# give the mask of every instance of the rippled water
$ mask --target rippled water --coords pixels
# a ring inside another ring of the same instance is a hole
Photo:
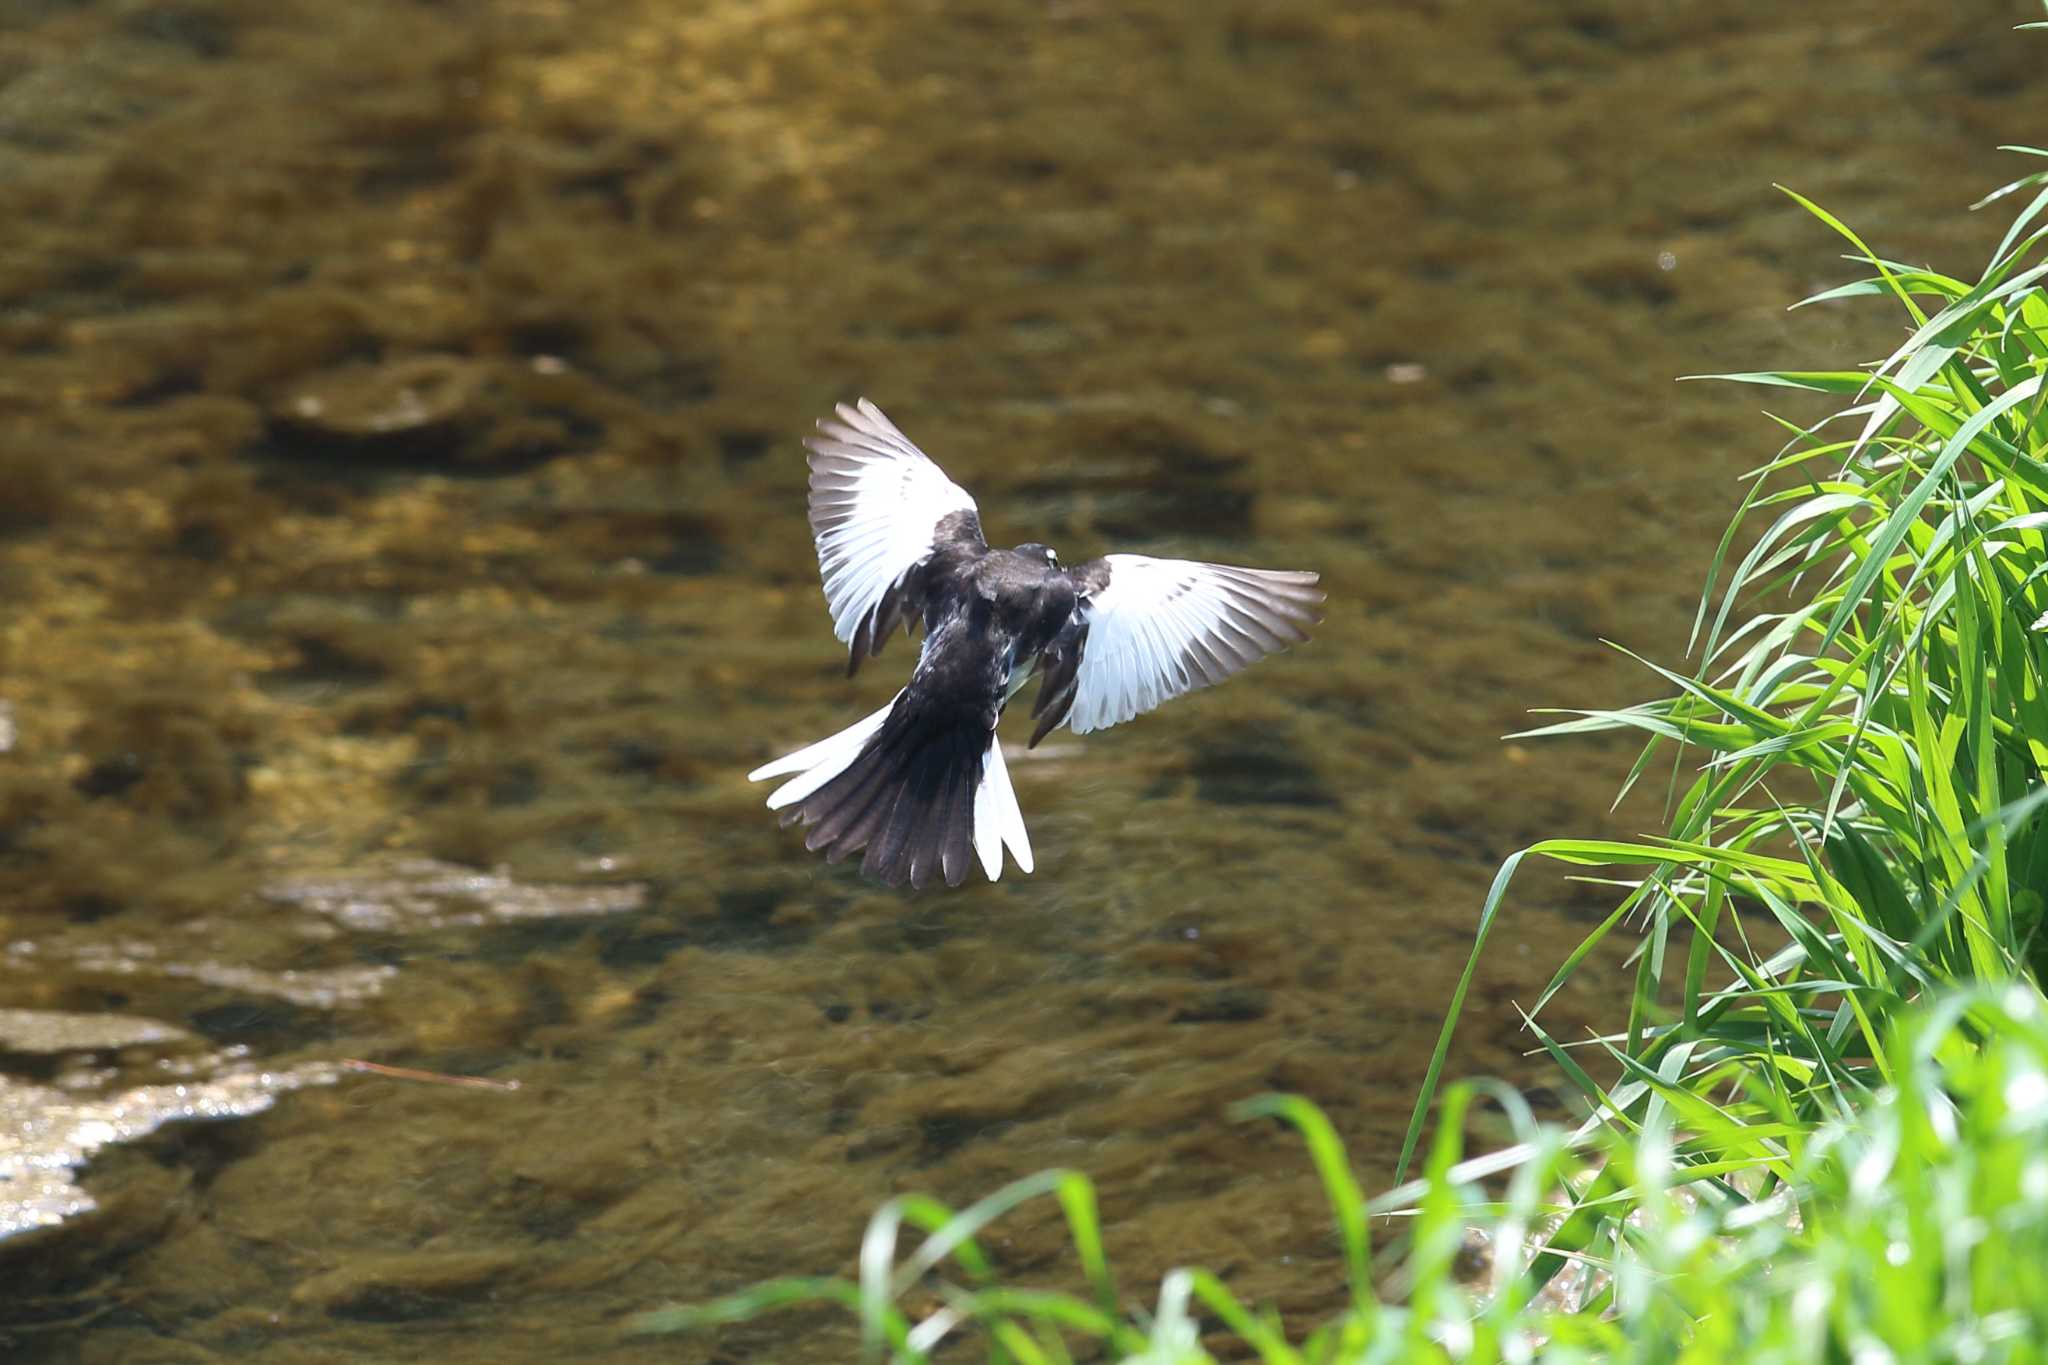
[[[1750,394],[1670,382],[1679,373],[1864,359],[1896,335],[1879,311],[1783,305],[1851,271],[1772,180],[1819,198],[1892,257],[1974,270],[2000,226],[1962,213],[2043,113],[2025,6],[1906,2],[1851,16],[1773,4],[848,3],[204,0],[127,4],[19,0],[0,11],[0,346],[0,1006],[53,1013],[0,1039],[6,1083],[105,1105],[200,1064],[322,1080],[239,1122],[178,1124],[100,1152],[79,1178],[95,1214],[0,1245],[0,1333],[23,1360],[845,1359],[837,1324],[808,1316],[678,1344],[619,1341],[623,1313],[784,1273],[847,1270],[868,1208],[911,1187],[961,1201],[1052,1163],[1096,1177],[1129,1293],[1171,1264],[1200,1260],[1291,1314],[1329,1306],[1339,1270],[1311,1173],[1285,1134],[1226,1122],[1230,1102],[1275,1087],[1311,1095],[1382,1183],[1486,886],[1503,855],[1543,835],[1640,829],[1650,810],[1606,814],[1625,749],[1501,743],[1536,704],[1615,704],[1648,688],[1601,639],[1675,659],[1738,476],[1775,444]],[[742,774],[867,712],[899,685],[903,646],[847,684],[810,561],[798,436],[834,399],[870,395],[979,497],[994,541],[1052,540],[1070,560],[1116,546],[1323,571],[1329,612],[1314,644],[1125,728],[1051,743],[1013,766],[1040,871],[950,893],[895,896],[806,857]],[[1515,1024],[1604,895],[1532,874],[1480,976],[1452,1067],[1517,1076],[1560,1113]],[[1021,1275],[1057,1265],[1057,1215],[1035,1210],[992,1248]],[[1559,1031],[1617,1016],[1620,977],[1557,1001]],[[83,1014],[172,1032],[57,1038],[49,1021]],[[356,1061],[478,1079],[458,1087],[348,1066]]]

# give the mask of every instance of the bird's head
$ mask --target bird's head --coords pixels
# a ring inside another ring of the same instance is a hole
[[[1047,567],[1057,567],[1059,562],[1057,553],[1047,545],[1035,542],[1029,542],[1015,547],[1013,552],[1024,558],[1043,562]]]

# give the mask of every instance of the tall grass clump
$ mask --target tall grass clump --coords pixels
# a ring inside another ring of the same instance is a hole
[[[2048,848],[2041,807],[2048,748],[2048,683],[2043,677],[2048,561],[2048,297],[2047,173],[2032,174],[1984,201],[2020,196],[2023,208],[1974,282],[1886,260],[1823,208],[1792,197],[1850,244],[1865,276],[1805,301],[1880,300],[1901,310],[1911,329],[1899,348],[1869,368],[1718,375],[1719,379],[1841,397],[1842,409],[1811,427],[1782,422],[1789,440],[1750,480],[1746,498],[1714,558],[1693,633],[1699,664],[1688,673],[1648,664],[1670,693],[1629,709],[1576,711],[1535,735],[1625,729],[1646,737],[1627,782],[1670,781],[1668,831],[1641,841],[1548,840],[1508,860],[1483,906],[1475,963],[1521,861],[1535,855],[1590,869],[1620,889],[1614,910],[1564,962],[1530,1010],[1532,1030],[1608,1124],[1627,1134],[1666,1117],[1716,1139],[1693,1154],[1704,1169],[1774,1172],[1819,1123],[1852,1112],[1892,1079],[1886,1059],[1892,1018],[1913,1001],[1949,986],[2040,980]],[[1541,1008],[1607,937],[1640,924],[1627,1016],[1589,1065],[1540,1026]],[[1401,1164],[1410,1161],[1464,995],[1461,982],[1411,1125]]]

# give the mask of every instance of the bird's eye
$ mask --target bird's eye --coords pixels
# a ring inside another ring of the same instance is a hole
[[[1046,551],[1046,557],[1049,564],[1057,564],[1058,558],[1057,553],[1049,548]]]

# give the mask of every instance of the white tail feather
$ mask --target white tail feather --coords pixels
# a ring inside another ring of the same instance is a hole
[[[987,878],[992,882],[999,880],[1003,865],[1001,843],[993,821],[992,800],[985,766],[984,774],[974,793],[973,818],[973,845]]]
[[[991,735],[990,747],[984,766],[982,781],[976,792],[975,809],[975,843],[991,882],[997,879],[1001,865],[1000,845],[1007,845],[1020,870],[1029,875],[1035,868],[1027,831],[1010,780],[998,737]]]
[[[794,779],[777,788],[766,801],[769,809],[780,809],[811,794],[842,772],[859,754],[869,738],[880,728],[896,702],[892,702],[844,730],[756,769],[748,774],[749,782],[798,773]]]
[[[1021,871],[1029,875],[1034,869],[1032,849],[997,736],[991,736],[981,778],[974,793],[972,845],[990,882],[999,880],[1003,865],[1003,850],[1006,846]],[[879,730],[896,702],[892,702],[848,728],[749,772],[748,781],[792,776],[768,796],[767,807],[778,810],[807,798],[845,770],[860,754],[869,739]]]

